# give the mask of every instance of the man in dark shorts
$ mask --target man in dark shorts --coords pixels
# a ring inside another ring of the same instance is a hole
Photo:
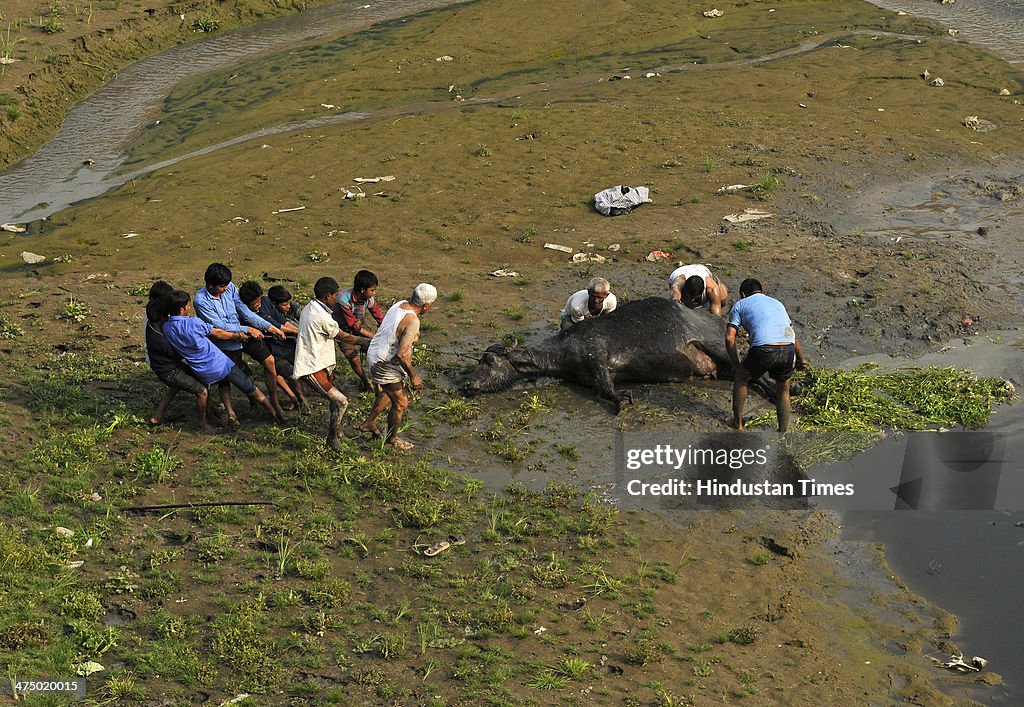
[[[790,414],[790,399],[789,382],[795,367],[802,370],[809,367],[798,342],[787,312],[782,302],[763,294],[761,282],[749,277],[741,283],[739,300],[730,311],[726,333],[726,346],[734,367],[733,412],[730,424],[739,430],[743,429],[743,412],[749,381],[768,373],[776,383],[776,409],[780,434],[787,431]],[[750,339],[750,349],[744,361],[739,361],[736,346],[736,334],[740,327],[746,330]]]
[[[274,358],[279,390],[292,399],[291,409],[307,410],[307,404],[293,370],[295,339],[298,333],[298,322],[297,313],[291,306],[291,296],[285,288],[279,285],[272,287],[266,296],[261,287],[256,281],[245,281],[239,288],[239,296],[250,310],[280,329],[286,336],[282,339],[271,337],[266,340],[270,351]]]
[[[188,316],[191,308],[189,295],[183,291],[174,291],[168,297],[167,311],[170,315],[163,325],[163,332],[167,340],[188,364],[200,381],[207,385],[220,383],[220,395],[225,408],[228,421],[238,428],[239,424],[233,411],[227,386],[233,384],[249,397],[251,402],[262,407],[279,423],[286,422],[276,412],[269,400],[228,356],[210,341],[210,337],[220,340],[244,341],[247,336],[245,332],[229,332],[213,326],[197,317]]]
[[[231,282],[232,274],[228,267],[220,263],[212,263],[204,274],[205,286],[196,292],[193,303],[196,315],[211,325],[228,332],[246,334],[241,340],[216,341],[217,345],[243,372],[247,369],[241,358],[243,352],[262,364],[268,396],[278,418],[283,418],[283,411],[279,402],[276,363],[264,339],[266,333],[279,338],[284,338],[284,334],[280,329],[251,311],[241,300],[237,287]],[[221,383],[222,390],[227,390],[226,384]]]
[[[146,307],[145,349],[148,366],[167,388],[154,413],[148,420],[149,424],[155,426],[161,424],[167,409],[179,391],[184,390],[196,396],[197,402],[197,427],[204,431],[207,427],[206,422],[208,399],[208,391],[205,385],[196,378],[195,374],[184,362],[181,356],[169,343],[163,333],[162,326],[168,316],[168,298],[174,288],[167,282],[160,280],[153,284],[149,292],[149,300]]]

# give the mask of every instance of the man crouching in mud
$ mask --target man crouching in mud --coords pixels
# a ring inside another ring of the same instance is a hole
[[[809,367],[798,342],[788,313],[781,302],[764,294],[761,283],[753,278],[747,278],[740,284],[740,299],[730,311],[726,332],[726,347],[734,369],[733,402],[733,416],[726,423],[739,430],[743,429],[743,412],[749,380],[760,377],[767,372],[776,382],[776,407],[779,431],[782,435],[787,431],[790,414],[790,380],[795,366],[802,370]],[[750,336],[750,349],[742,364],[739,360],[736,347],[736,333],[741,326]]]

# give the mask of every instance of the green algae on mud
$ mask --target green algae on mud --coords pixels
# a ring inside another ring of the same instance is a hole
[[[834,3],[797,3],[774,6],[771,15],[761,3],[740,4],[720,19],[708,20],[695,11],[681,13],[677,3],[646,3],[643,8],[597,3],[548,3],[523,17],[516,2],[491,0],[470,3],[389,22],[358,33],[287,50],[183,82],[172,92],[158,129],[145,132],[130,150],[133,164],[191,151],[236,135],[332,112],[365,112],[438,101],[446,102],[514,96],[544,91],[566,79],[575,85],[594,83],[617,74],[642,74],[667,67],[686,70],[705,69],[716,67],[728,68],[798,46],[830,32],[899,32],[911,38],[919,34],[941,42],[936,26],[883,12],[866,3],[844,4],[840,13]],[[875,44],[899,46],[908,39],[875,37]],[[504,18],[518,16],[511,26]]]
[[[188,3],[158,2],[101,2],[66,6],[58,1],[49,4],[46,23],[41,15],[41,4],[30,0],[5,0],[1,20],[4,32],[0,37],[0,54],[15,62],[0,65],[0,97],[5,110],[0,113],[0,168],[13,163],[39,148],[56,133],[71,106],[114,77],[120,68],[173,45],[193,41],[206,32],[226,30],[321,4],[318,0],[283,3],[276,0],[239,0],[230,5],[212,0],[192,0]]]

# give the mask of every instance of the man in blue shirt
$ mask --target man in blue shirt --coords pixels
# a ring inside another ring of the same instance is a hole
[[[730,424],[739,430],[743,430],[743,412],[749,380],[759,378],[767,373],[776,381],[776,407],[779,431],[784,434],[788,427],[790,412],[790,399],[789,382],[795,366],[802,370],[809,367],[798,342],[787,311],[781,302],[764,294],[761,283],[753,278],[747,278],[740,285],[740,299],[730,311],[726,333],[726,347],[734,368],[733,413]],[[740,326],[746,330],[750,339],[750,349],[742,364],[739,360],[736,347],[736,335]]]
[[[199,380],[206,385],[220,383],[220,392],[228,420],[238,428],[239,423],[231,405],[228,384],[234,384],[254,402],[263,407],[280,423],[285,421],[278,415],[267,398],[226,354],[213,344],[208,337],[212,336],[221,341],[244,341],[247,336],[244,332],[229,332],[213,326],[196,317],[189,317],[190,306],[188,293],[175,290],[167,299],[167,312],[171,315],[162,328],[166,339],[188,364]]]
[[[252,311],[242,302],[236,286],[231,282],[232,274],[228,267],[219,263],[212,263],[204,274],[205,286],[198,291],[193,299],[196,315],[213,326],[229,332],[246,333],[244,341],[218,341],[217,345],[233,363],[245,371],[247,367],[242,360],[243,352],[262,364],[268,395],[277,417],[283,417],[283,411],[279,402],[276,363],[264,339],[265,333],[283,339],[285,335],[281,330]]]

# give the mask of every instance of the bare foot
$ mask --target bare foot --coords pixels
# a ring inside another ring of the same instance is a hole
[[[373,439],[380,439],[382,436],[381,432],[374,427],[368,427],[365,425],[360,425],[357,429],[360,433],[368,435]]]

